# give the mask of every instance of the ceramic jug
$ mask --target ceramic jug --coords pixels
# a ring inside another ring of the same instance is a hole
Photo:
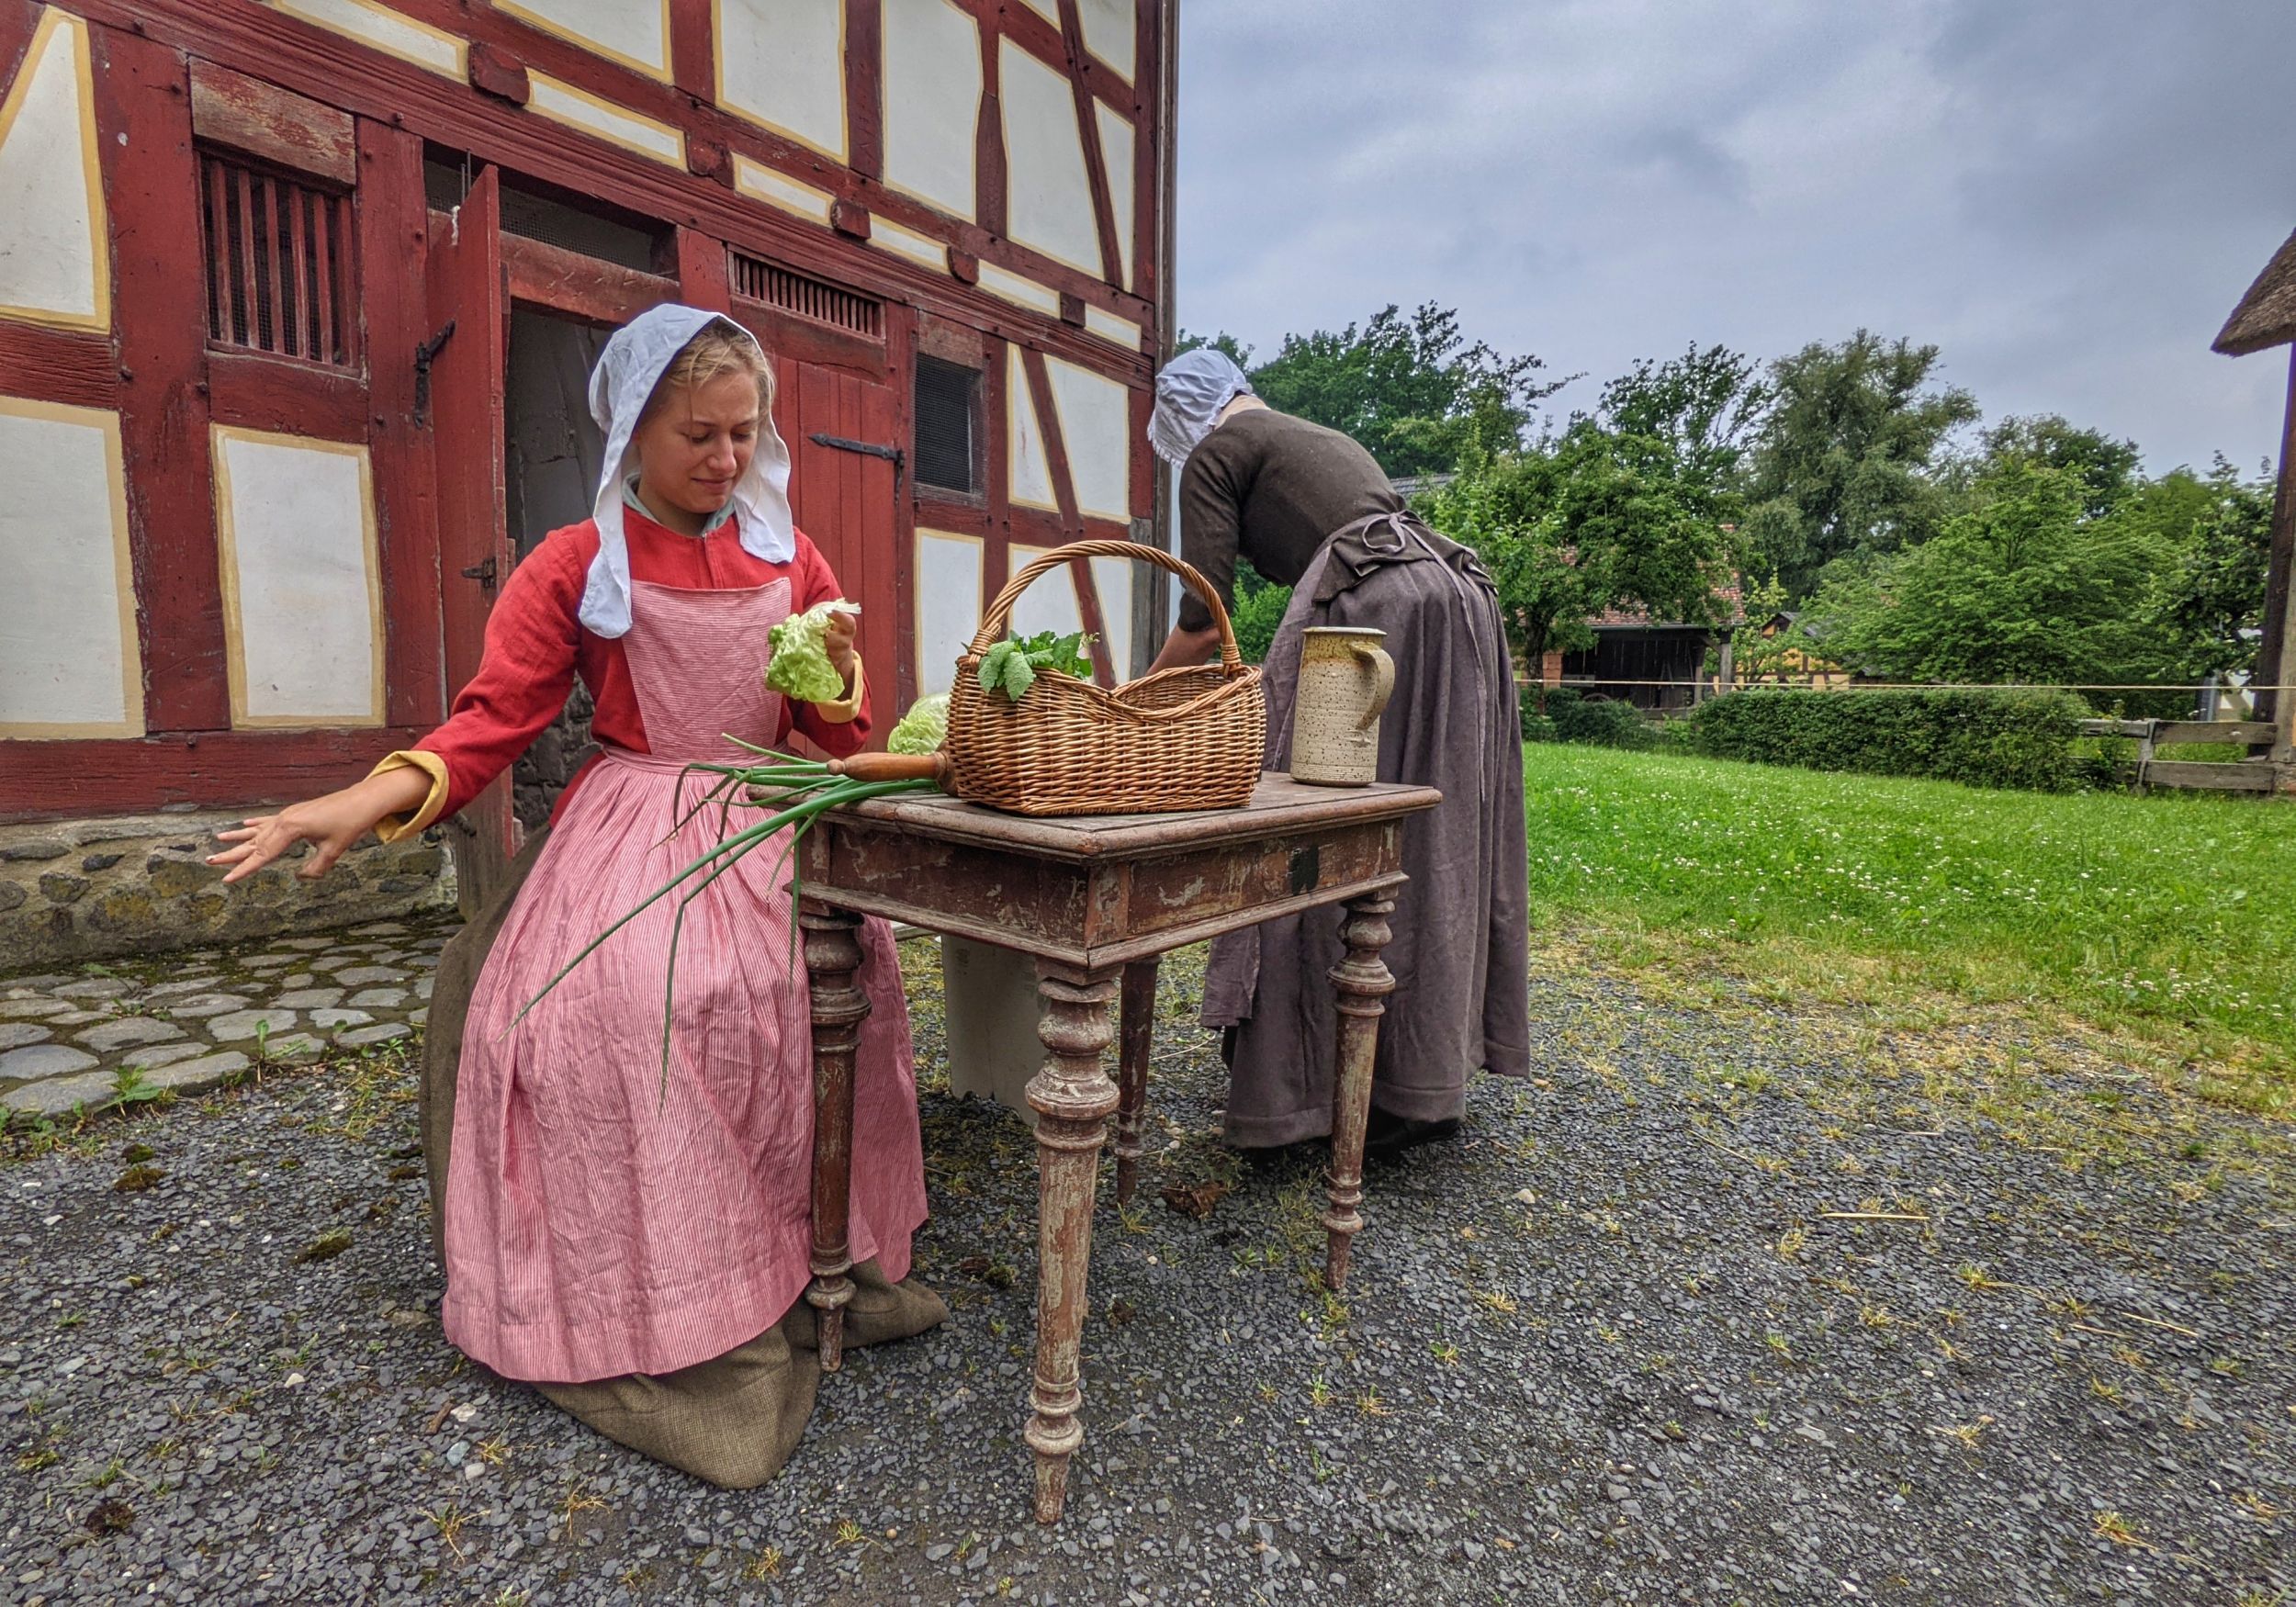
[[[1308,627],[1303,633],[1291,744],[1290,773],[1295,781],[1317,785],[1362,786],[1378,780],[1379,720],[1393,691],[1395,665],[1379,645],[1386,633],[1370,627]]]

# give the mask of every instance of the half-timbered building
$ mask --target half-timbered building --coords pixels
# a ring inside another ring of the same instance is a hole
[[[339,785],[433,725],[477,662],[490,601],[523,549],[587,511],[600,468],[583,378],[607,330],[670,298],[728,310],[773,353],[797,518],[862,606],[864,655],[881,704],[942,687],[988,596],[1036,553],[1081,535],[1152,538],[1157,473],[1143,441],[1154,354],[1169,336],[1172,0],[0,0],[0,815],[17,822],[254,806]],[[1128,674],[1152,647],[1158,620],[1139,565],[1103,559],[1030,595],[1018,624],[1091,629],[1102,675]],[[580,746],[578,723],[542,744],[545,765],[465,813],[463,848],[491,859],[547,801],[550,756]]]

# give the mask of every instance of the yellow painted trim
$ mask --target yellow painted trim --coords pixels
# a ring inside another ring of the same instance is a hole
[[[945,274],[949,271],[948,247],[944,242],[880,217],[872,217],[870,243],[880,249]]]
[[[736,186],[738,193],[822,227],[829,227],[835,197],[830,193],[789,175],[779,169],[737,152],[734,154]],[[818,208],[803,208],[793,197],[775,193],[767,182],[769,180],[818,199]]]
[[[124,720],[117,722],[0,722],[0,739],[50,739],[142,736],[145,733],[141,660],[126,491],[126,475],[119,417],[117,412],[0,394],[0,413],[96,428],[104,433],[112,524],[116,599],[118,614]]]
[[[543,31],[581,46],[587,52],[628,68],[658,82],[668,83],[673,81],[673,28],[670,0],[659,0],[663,60],[659,67],[615,50],[516,0],[493,0],[493,8],[515,17]]]
[[[339,4],[376,16],[389,25],[429,36],[452,50],[455,64],[450,73],[440,68],[437,63],[366,34],[354,33],[338,23],[321,17],[294,0],[255,0],[307,23],[438,75],[467,79],[468,40],[370,0],[334,0]]]
[[[224,607],[230,707],[234,729],[341,729],[379,727],[386,723],[385,680],[385,616],[381,586],[377,522],[371,457],[367,445],[211,423],[210,437],[219,577]],[[286,714],[253,715],[247,710],[245,646],[233,505],[226,444],[233,441],[352,455],[358,461],[365,567],[368,592],[371,659],[369,715],[363,717]]]
[[[687,157],[684,132],[560,80],[529,70],[529,87],[544,86],[598,111],[609,123],[623,122],[655,129],[667,136],[674,148],[672,155],[613,130],[546,107],[538,97],[528,100],[529,112],[562,126],[666,164],[682,166]]]
[[[1053,487],[1053,501],[1039,501],[1019,496],[1016,490],[1019,440],[1018,409],[1023,395],[1030,399],[1030,430],[1040,444],[1047,482],[1053,480],[1053,469],[1040,411],[1034,408],[1032,385],[1019,344],[1007,343],[1007,381],[1006,386],[1007,463],[1004,466],[1007,500],[1014,505],[1058,514],[1057,487]]]
[[[94,311],[82,313],[0,303],[0,316],[53,327],[109,332],[111,327],[111,278],[107,213],[99,160],[99,138],[96,117],[91,39],[84,20],[51,6],[44,10],[5,101],[0,103],[0,145],[4,145],[28,94],[30,84],[45,62],[45,53],[58,32],[68,28],[73,36],[76,102],[80,126],[80,151],[90,233]]]
[[[403,769],[419,769],[430,779],[431,790],[413,815],[402,817],[385,816],[373,827],[379,841],[388,845],[423,830],[439,817],[451,789],[448,768],[442,757],[428,750],[400,750],[388,755],[370,770],[368,780]]]
[[[927,539],[970,543],[976,550],[975,581],[976,592],[971,612],[976,621],[985,605],[986,538],[980,535],[918,525],[914,528],[911,558],[912,575],[922,574],[922,543]],[[913,587],[913,639],[920,654],[926,638],[925,588]],[[922,680],[925,666],[921,663],[914,667]],[[968,635],[964,641],[969,646],[972,637]]]
[[[732,104],[726,99],[725,64],[726,57],[722,19],[722,0],[711,0],[713,73],[713,99],[718,108],[843,165],[849,164],[851,138],[851,109],[844,70],[850,41],[847,8],[840,3],[838,8],[838,86],[840,141],[832,149],[754,110]]]

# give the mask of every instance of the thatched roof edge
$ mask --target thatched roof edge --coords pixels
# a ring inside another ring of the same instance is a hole
[[[2291,235],[2246,293],[2214,342],[2212,350],[2227,355],[2242,355],[2296,342],[2296,233]]]

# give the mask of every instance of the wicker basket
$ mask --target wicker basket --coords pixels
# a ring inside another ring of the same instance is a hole
[[[1258,669],[1243,662],[1225,608],[1213,590],[1191,566],[1157,549],[1131,542],[1098,540],[1061,546],[1020,570],[994,600],[958,668],[948,711],[949,789],[961,798],[997,809],[1030,815],[1175,812],[1235,806],[1250,798],[1265,760],[1266,708]],[[1221,649],[1218,664],[1163,671],[1109,691],[1056,670],[1041,671],[1019,702],[980,687],[977,670],[985,653],[1007,634],[1012,608],[1031,582],[1075,561],[1105,556],[1153,563],[1178,576],[1207,605],[1220,632]]]

